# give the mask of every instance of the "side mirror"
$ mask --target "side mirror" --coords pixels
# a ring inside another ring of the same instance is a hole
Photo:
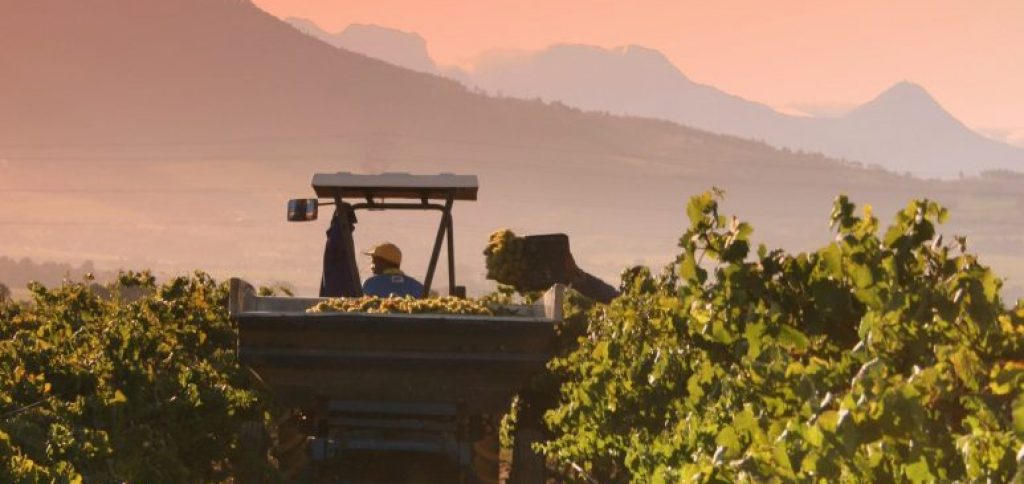
[[[290,222],[299,222],[316,220],[318,216],[318,199],[293,199],[288,201],[288,209],[287,220]]]

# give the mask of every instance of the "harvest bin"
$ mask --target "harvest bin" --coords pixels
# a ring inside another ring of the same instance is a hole
[[[292,477],[308,480],[322,468],[342,482],[351,474],[361,482],[372,482],[373,474],[389,474],[381,479],[393,480],[405,461],[419,463],[431,456],[438,459],[430,472],[441,469],[438,482],[497,482],[497,425],[517,391],[551,359],[555,324],[562,319],[563,287],[554,285],[537,304],[504,307],[507,316],[428,314],[305,313],[323,298],[259,297],[249,283],[232,278],[229,308],[239,330],[238,357],[271,391],[280,404],[301,413],[304,454],[316,465],[304,467]],[[371,460],[387,466],[367,471]]]

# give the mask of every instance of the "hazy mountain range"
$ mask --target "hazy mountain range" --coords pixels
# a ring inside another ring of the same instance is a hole
[[[314,172],[453,172],[479,175],[480,201],[455,205],[455,242],[459,279],[477,293],[487,288],[481,252],[491,231],[507,227],[521,234],[567,232],[580,265],[613,282],[624,266],[637,263],[659,266],[671,261],[686,222],[684,206],[688,197],[717,185],[729,193],[723,209],[754,223],[755,241],[799,251],[831,241],[826,222],[833,198],[840,192],[872,205],[884,221],[911,198],[928,197],[945,203],[954,216],[944,231],[967,235],[972,245],[1009,280],[1011,294],[1024,294],[1024,176],[1003,173],[954,181],[922,180],[654,119],[582,111],[556,103],[487,96],[441,76],[415,72],[329,45],[301,32],[243,0],[37,0],[0,2],[0,207],[0,255],[44,261],[94,261],[97,269],[151,268],[165,274],[201,268],[221,277],[241,275],[255,282],[289,281],[306,294],[318,283],[326,218],[307,224],[286,224],[283,212],[287,198],[311,196],[309,181]],[[422,275],[437,223],[436,214],[401,214],[362,212],[356,234],[357,250],[388,239],[403,248],[408,272]]]
[[[291,17],[285,20],[303,32],[318,38],[334,46],[363,54],[399,66],[419,72],[437,73],[437,66],[428,53],[425,39],[418,34],[367,24],[351,24],[341,32],[330,33],[322,29],[313,21],[301,18]]]
[[[829,156],[876,165],[901,173],[909,172],[919,176],[951,178],[994,169],[1009,169],[1024,172],[1024,149],[987,138],[970,130],[942,108],[922,86],[908,82],[898,83],[869,102],[842,115],[830,117],[806,117],[783,114],[765,105],[756,103],[692,81],[658,51],[634,45],[612,50],[583,45],[556,45],[542,51],[483,55],[469,72],[453,68],[439,68],[429,57],[422,37],[379,27],[355,25],[338,34],[330,35],[306,19],[288,19],[293,25],[332,44],[423,72],[440,73],[490,92],[514,97],[557,100],[582,109],[664,119],[705,130],[765,141],[774,146],[825,153]]]

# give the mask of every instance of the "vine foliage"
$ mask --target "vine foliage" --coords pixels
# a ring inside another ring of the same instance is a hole
[[[31,284],[32,301],[26,304],[0,303],[0,482],[213,482],[242,478],[264,481],[275,477],[266,457],[243,453],[238,437],[244,421],[261,421],[267,413],[247,373],[238,366],[236,351],[236,330],[225,313],[227,288],[201,273],[174,279],[159,287],[148,273],[126,273],[106,289],[85,281],[51,289]]]
[[[935,229],[949,214],[931,200],[912,201],[883,232],[869,205],[860,216],[847,197],[837,197],[830,217],[837,238],[817,251],[797,254],[751,246],[751,226],[719,212],[719,190],[693,197],[686,208],[691,224],[679,241],[680,256],[660,275],[639,267],[624,273],[621,298],[591,311],[589,326],[576,351],[551,365],[563,380],[560,405],[545,416],[555,436],[543,448],[554,460],[580,468],[602,482],[830,481],[835,479],[880,482],[1008,481],[1021,476],[1024,428],[1024,301],[1009,309],[999,298],[1001,281],[971,253],[962,237],[945,244]]]

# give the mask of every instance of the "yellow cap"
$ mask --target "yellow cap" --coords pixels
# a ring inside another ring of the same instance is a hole
[[[365,252],[365,255],[367,255],[389,261],[399,266],[401,265],[402,255],[400,249],[395,245],[389,242],[385,242],[373,248],[373,250],[369,252]]]

